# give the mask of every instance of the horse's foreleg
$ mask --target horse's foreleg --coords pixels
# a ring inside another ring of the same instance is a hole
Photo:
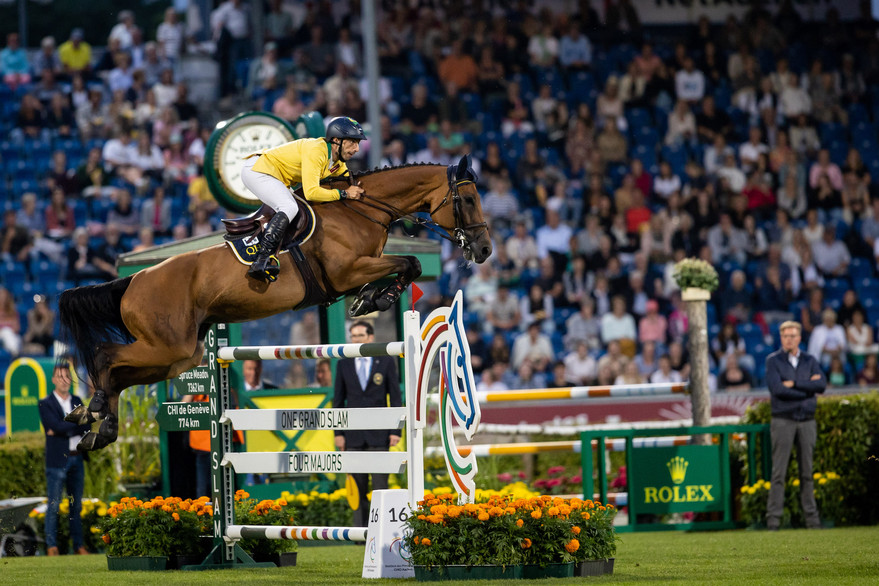
[[[420,262],[415,256],[383,256],[377,259],[373,258],[358,259],[355,265],[356,272],[365,267],[368,276],[372,276],[370,272],[379,272],[373,277],[368,279],[369,283],[391,274],[398,274],[397,278],[389,285],[380,291],[368,286],[363,289],[355,299],[349,311],[349,316],[354,317],[365,314],[376,310],[385,311],[394,304],[409,285],[420,276],[422,271]],[[360,261],[376,261],[369,266],[362,267],[366,262]]]

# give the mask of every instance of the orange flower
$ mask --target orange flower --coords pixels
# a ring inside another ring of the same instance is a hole
[[[166,505],[162,505],[161,509],[165,512],[171,512],[172,510],[172,509],[169,505],[165,504]],[[158,503],[157,504],[158,506]]]
[[[504,510],[501,508],[496,506],[491,508],[490,508],[488,512],[490,516],[497,517],[501,516],[504,514]]]
[[[531,512],[531,517],[535,519],[539,519],[542,517],[542,513],[540,509]]]
[[[431,544],[431,542],[429,538],[424,538],[421,540],[421,544],[425,546],[430,546]]]
[[[448,510],[448,506],[440,504],[438,505],[432,506],[430,510],[433,515],[438,515],[443,516]]]
[[[278,506],[279,505],[281,506],[285,506],[289,503],[284,499],[282,498],[277,501]]]
[[[179,521],[180,519],[180,518],[179,514],[175,512],[175,513],[172,514],[172,519],[173,517],[174,521]]]
[[[413,540],[414,545],[418,545],[420,543],[420,539],[419,536],[416,535]]]
[[[520,528],[524,525],[524,523],[523,519],[518,519],[516,522],[517,527],[521,527]]]
[[[443,517],[439,515],[431,515],[427,517],[427,520],[431,523],[435,524],[439,524],[443,522]]]
[[[572,528],[572,532],[577,535],[579,535],[581,531],[580,527],[578,526],[573,526]]]
[[[565,548],[569,553],[573,553],[577,551],[579,549],[580,545],[578,540],[576,539],[572,539],[572,540],[568,542],[565,546]]]
[[[586,512],[587,513],[583,513],[583,516],[584,520],[589,520],[591,516],[590,513]]]
[[[102,537],[102,539],[105,544],[109,544],[111,540],[109,534],[103,534]]]
[[[477,518],[478,518],[479,521],[487,521],[490,519],[490,515],[488,513],[484,512],[480,512]]]
[[[462,509],[461,507],[457,506],[450,506],[447,513],[447,517],[452,518],[456,518],[460,516]]]
[[[505,509],[505,512],[510,515],[514,515],[516,513],[516,509],[514,507],[510,506]]]
[[[532,541],[528,538],[524,538],[520,543],[521,548],[523,549],[527,549],[531,547],[532,543]]]
[[[283,508],[279,505],[273,505],[272,508],[272,510],[277,511],[279,511]]]
[[[553,506],[555,507],[550,507],[547,512],[547,513],[550,517],[554,517],[559,515],[559,511],[558,507]]]

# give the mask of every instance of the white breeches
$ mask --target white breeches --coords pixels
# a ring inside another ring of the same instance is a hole
[[[253,165],[259,158],[255,156],[245,160],[242,170],[242,180],[245,185],[259,200],[273,208],[277,212],[284,213],[291,222],[298,212],[298,207],[288,187],[280,180],[270,175],[252,170]]]

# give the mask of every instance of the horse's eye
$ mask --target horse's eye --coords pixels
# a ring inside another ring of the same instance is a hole
[[[475,204],[475,199],[471,196],[465,196],[464,199],[465,203],[469,206],[474,206]]]

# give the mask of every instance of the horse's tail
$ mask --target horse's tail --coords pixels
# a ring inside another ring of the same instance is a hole
[[[92,382],[97,384],[97,356],[103,343],[129,343],[135,340],[123,322],[120,309],[121,299],[129,286],[132,276],[100,284],[65,290],[59,298],[59,309],[61,329],[61,340],[67,347],[67,351],[75,360],[77,364],[85,368]]]

